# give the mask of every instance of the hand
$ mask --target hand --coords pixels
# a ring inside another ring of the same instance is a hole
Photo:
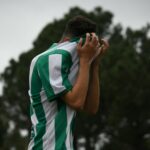
[[[99,65],[100,59],[102,57],[109,47],[109,45],[108,41],[104,40],[105,39],[100,39],[99,46],[97,52],[98,50],[98,54],[94,60],[92,64],[93,65]]]
[[[89,64],[91,64],[94,58],[97,53],[98,48],[97,50],[97,48],[99,44],[97,36],[94,34],[92,34],[91,38],[89,33],[87,33],[86,36],[86,40],[84,45],[82,47],[82,38],[80,38],[80,40],[77,46],[77,51],[81,62],[81,60],[83,60],[87,62]]]

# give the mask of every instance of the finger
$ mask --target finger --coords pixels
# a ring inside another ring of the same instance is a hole
[[[102,46],[101,48],[100,46],[98,50],[99,54],[100,56],[103,52]]]
[[[88,33],[86,33],[86,39],[85,44],[89,43],[90,41],[90,34]]]
[[[98,42],[98,38],[96,34],[94,33],[90,33],[92,34],[92,38],[91,42],[92,44],[97,46]]]
[[[99,49],[100,47],[101,46],[99,42],[98,41],[96,48]]]
[[[99,48],[100,54],[101,55],[102,55],[106,52],[107,48],[106,50],[103,45]]]
[[[102,44],[102,48],[105,49],[105,50],[109,48],[109,44],[108,41],[107,41],[103,39],[101,39]]]
[[[101,50],[100,47],[97,51],[96,56],[99,56],[101,54]]]

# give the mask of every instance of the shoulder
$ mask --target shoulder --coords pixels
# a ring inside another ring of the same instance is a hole
[[[34,58],[33,61],[37,61],[36,62],[37,67],[41,67],[40,68],[44,66],[52,64],[56,64],[60,62],[65,63],[69,63],[71,66],[72,62],[72,58],[71,55],[68,51],[61,49],[55,49],[55,50],[47,52],[48,53],[44,53]]]
[[[49,58],[50,59],[53,59],[53,61],[56,61],[61,58],[66,61],[68,61],[72,62],[73,55],[75,55],[76,51],[76,47],[77,43],[75,42],[63,42],[65,43],[61,43],[54,47],[52,47],[49,49],[43,52],[36,56],[32,59],[31,63],[34,64],[36,63],[37,65],[42,64],[48,63]]]
[[[76,53],[76,49],[77,43],[75,42],[64,42],[63,44],[58,47],[58,49],[61,49],[66,51],[70,53],[70,55],[74,55],[75,51]]]

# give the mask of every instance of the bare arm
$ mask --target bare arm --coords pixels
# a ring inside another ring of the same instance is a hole
[[[89,73],[90,67],[88,63],[84,60],[80,60],[80,65],[78,77],[74,86],[72,90],[73,91],[70,91],[63,96],[62,97],[65,102],[71,107],[77,110],[82,110],[85,102],[88,89],[89,81]]]
[[[77,110],[82,110],[85,104],[85,102],[89,85],[89,74],[90,68],[93,58],[95,55],[97,50],[96,45],[97,47],[98,42],[96,38],[97,37],[93,37],[91,41],[90,39],[90,35],[88,33],[86,36],[86,41],[84,45],[82,47],[82,41],[81,39],[77,47],[78,53],[80,59],[79,72],[77,80],[72,90],[72,91],[67,92],[66,94],[62,96],[62,99],[71,107]]]
[[[84,111],[90,114],[95,114],[98,110],[99,106],[100,90],[99,71],[99,66],[97,65],[92,67],[91,66],[90,78],[89,82],[89,86],[86,99],[85,104],[83,110]]]
[[[84,111],[90,114],[94,114],[98,111],[100,100],[100,85],[99,72],[99,68],[100,58],[105,52],[108,48],[109,46],[108,42],[104,40],[102,40],[102,44],[103,43],[102,47],[100,47],[99,52],[100,52],[96,59],[93,62],[91,68],[90,75],[89,86],[86,99],[83,111]]]

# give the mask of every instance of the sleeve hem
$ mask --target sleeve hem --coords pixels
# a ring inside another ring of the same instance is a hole
[[[72,86],[70,86],[66,89],[65,89],[61,92],[56,95],[49,96],[48,98],[49,102],[53,101],[59,97],[60,97],[71,90],[72,88]]]

